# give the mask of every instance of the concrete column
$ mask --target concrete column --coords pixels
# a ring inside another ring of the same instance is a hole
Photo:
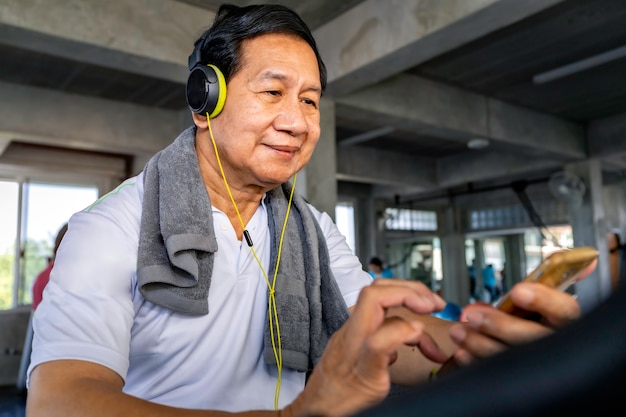
[[[626,241],[626,192],[622,186],[618,185],[613,185],[611,186],[605,186],[603,189],[604,202],[607,225],[609,229],[618,229],[621,233],[622,240]]]
[[[514,284],[521,281],[526,276],[526,260],[524,246],[524,234],[515,234],[513,235],[507,235],[505,242],[505,252],[506,264],[505,273],[506,277],[504,282],[505,290],[509,291]]]
[[[300,181],[300,177],[306,178],[306,191],[305,196],[309,202],[319,210],[326,213],[334,219],[335,217],[335,207],[337,203],[336,158],[335,107],[334,101],[327,99],[322,99],[320,103],[321,119],[321,135],[313,155],[307,166],[298,175],[298,181]]]
[[[483,299],[484,288],[482,270],[485,265],[483,245],[483,241],[480,239],[474,239],[475,256],[473,264],[475,270],[476,280],[476,293],[478,296],[477,300],[482,301]]]
[[[619,243],[622,244],[626,243],[626,191],[623,187],[623,185],[617,185],[605,186],[603,189],[605,211],[607,222],[607,230],[611,233],[616,233],[619,237]],[[624,285],[619,283],[621,269],[626,267],[620,259],[622,253],[608,253],[609,260],[612,288],[611,292],[615,291],[618,285]],[[614,248],[616,242],[612,241],[607,241],[608,249]]]
[[[443,277],[441,290],[443,298],[449,301],[463,306],[469,303],[469,278],[465,255],[464,235],[460,231],[460,211],[455,205],[451,205],[438,212],[438,224],[441,243]]]
[[[375,226],[373,238],[375,243],[375,255],[385,258],[388,256],[386,255],[387,249],[387,237],[385,231],[385,223],[384,212],[386,205],[384,201],[379,199],[374,199],[373,202],[374,213],[373,211],[374,219],[374,226]]]
[[[581,178],[586,185],[586,189],[580,205],[570,205],[569,210],[571,223],[573,230],[574,246],[591,246],[600,250],[598,265],[592,274],[582,281],[576,284],[575,288],[583,313],[588,312],[610,295],[611,287],[608,254],[606,235],[607,227],[604,208],[601,163],[596,158],[586,161],[565,166],[566,171]]]
[[[363,197],[358,199],[357,205],[355,208],[355,212],[357,220],[357,233],[358,245],[357,254],[364,266],[367,266],[369,259],[372,255],[377,254],[377,248],[376,244],[377,240],[377,225],[376,212],[374,198],[370,197]]]

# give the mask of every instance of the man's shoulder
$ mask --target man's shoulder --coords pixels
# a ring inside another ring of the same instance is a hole
[[[128,233],[138,233],[141,218],[143,198],[143,175],[139,174],[124,181],[112,190],[99,198],[93,203],[74,216],[78,217],[92,226],[109,227],[116,227]]]
[[[319,210],[314,206],[310,203],[307,202],[306,204],[309,208],[314,217],[317,221],[317,222],[321,224],[324,223],[332,222],[332,220],[328,214]]]
[[[115,208],[124,208],[131,209],[141,207],[143,196],[143,173],[141,173],[136,176],[128,178],[112,190],[100,197],[93,203],[84,210],[88,212],[107,212]]]

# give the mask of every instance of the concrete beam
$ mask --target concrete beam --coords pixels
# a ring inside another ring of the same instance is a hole
[[[488,138],[537,150],[545,156],[551,155],[567,158],[587,158],[587,146],[586,133],[583,125],[571,122],[546,114],[513,105],[494,99],[488,99]]]
[[[619,153],[615,156],[608,156],[601,158],[603,162],[603,167],[610,171],[613,170],[617,170],[624,171],[626,168],[626,154],[619,154]],[[611,152],[614,153],[616,152]]]
[[[586,154],[585,131],[583,127],[577,124],[461,89],[416,76],[403,74],[351,94],[336,99],[340,112],[337,117],[342,117],[341,111],[350,111],[350,117],[354,117],[361,113],[370,121],[385,121],[394,120],[394,125],[410,131],[426,131],[433,135],[465,142],[474,137],[481,137],[554,156],[569,158],[584,158]]]
[[[337,149],[337,179],[350,181],[393,186],[409,186],[426,189],[436,186],[435,165],[433,161],[396,152],[382,151],[372,148],[353,146],[353,147]]]
[[[84,43],[64,38],[56,37],[0,23],[0,43],[12,47],[19,47],[25,50],[49,55],[77,62],[131,73],[185,84],[188,73],[187,66],[180,63],[173,63],[162,61],[147,57],[128,54],[101,46]]]
[[[96,0],[41,0],[35,1],[7,0],[0,3],[0,43],[74,60],[175,81],[186,82],[187,58],[193,48],[193,43],[203,30],[211,24],[214,16],[212,12],[173,0],[138,0],[134,1],[112,0],[104,2]]]
[[[4,83],[0,83],[0,119],[2,123],[0,130],[0,138],[17,140],[27,142],[78,149],[93,150],[141,156],[150,155],[170,144],[180,132],[183,117],[182,113],[77,95],[68,94],[46,89],[36,88]],[[45,111],[33,111],[33,99],[36,98],[37,108]]]
[[[11,139],[7,137],[7,138],[0,136],[0,158],[4,153],[6,149],[7,149],[11,142]]]
[[[395,197],[398,196],[409,195],[418,193],[423,192],[429,188],[413,184],[372,184],[371,189],[371,198],[381,198],[389,200],[395,200]]]
[[[594,121],[589,124],[588,132],[589,144],[590,157],[607,157],[616,158],[626,156],[626,113],[622,113],[611,117]]]
[[[483,0],[461,1],[433,1],[367,0],[314,31],[317,42],[328,69],[329,77],[329,94],[338,96],[372,84],[503,28],[557,4],[564,0]]]
[[[449,187],[472,182],[533,172],[561,167],[564,162],[545,158],[529,158],[525,155],[516,153],[506,153],[491,151],[486,151],[470,156],[460,154],[441,159],[437,163],[437,175],[439,187]]]

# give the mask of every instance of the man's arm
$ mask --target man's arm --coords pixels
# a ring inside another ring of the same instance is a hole
[[[422,285],[408,281],[387,279],[376,280],[362,291],[349,319],[331,338],[319,364],[315,368],[303,391],[292,404],[281,411],[253,411],[237,414],[243,416],[319,416],[340,417],[350,415],[380,402],[387,396],[391,382],[401,383],[409,370],[421,380],[427,376],[432,364],[444,362],[449,356],[438,344],[446,349],[450,347],[445,335],[446,330],[459,347],[454,354],[456,360],[463,363],[493,354],[510,345],[527,342],[549,333],[551,327],[562,325],[576,319],[581,314],[577,302],[568,294],[536,284],[518,284],[511,292],[513,302],[521,308],[540,313],[544,318],[544,323],[538,323],[508,315],[488,306],[470,306],[466,307],[468,324],[448,323],[427,315],[431,312],[443,308],[446,303]],[[27,405],[28,417],[81,415],[86,416],[155,416],[223,416],[231,414],[223,412],[179,409],[158,405],[122,393],[123,381],[115,372],[96,364],[80,361],[59,361],[41,363],[32,371]],[[410,313],[395,314],[401,309],[407,309]],[[409,369],[400,370],[402,364]]]
[[[350,415],[378,403],[387,396],[390,384],[389,366],[398,358],[396,353],[401,346],[408,345],[414,346],[434,362],[443,362],[448,356],[440,351],[429,334],[423,332],[424,324],[414,317],[407,320],[396,317],[386,317],[387,310],[403,306],[415,314],[425,314],[443,308],[444,301],[422,285],[413,282],[397,280],[376,280],[381,281],[364,288],[350,318],[331,338],[319,363],[314,370],[304,389],[294,402],[280,411],[253,411],[235,414],[245,417],[267,416],[300,417],[317,416],[341,417]],[[159,405],[124,394],[122,378],[112,370],[90,362],[75,360],[56,360],[39,364],[31,373],[27,409],[28,417],[77,415],[94,417],[117,416],[131,417],[216,416],[234,415],[226,412],[181,409]]]
[[[181,409],[157,404],[122,393],[123,381],[120,376],[106,367],[90,362],[75,360],[56,360],[39,364],[31,374],[27,402],[26,414],[30,417],[48,417],[85,416],[102,417],[106,416],[143,417],[174,417],[211,416],[216,417],[234,415],[228,412]],[[282,416],[280,411],[251,411],[236,414],[242,417],[257,417]]]

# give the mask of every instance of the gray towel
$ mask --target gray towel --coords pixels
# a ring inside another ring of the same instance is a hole
[[[213,264],[213,255],[218,249],[214,233],[210,199],[200,174],[195,149],[195,126],[183,131],[172,144],[154,156],[144,168],[144,196],[142,212],[137,271],[138,286],[144,298],[153,303],[184,314],[209,314],[208,298]],[[348,310],[331,271],[328,252],[324,237],[316,220],[302,197],[295,195],[284,239],[275,294],[277,304],[284,366],[301,371],[308,371],[317,363],[329,338],[348,318]],[[291,185],[286,184],[267,193],[266,202],[271,240],[269,278],[273,277],[280,235],[287,208]],[[264,358],[268,364],[275,364],[268,321],[266,325]]]
[[[296,193],[285,233],[277,279],[275,296],[278,307],[278,317],[281,335],[282,350],[284,365],[304,371],[315,365],[321,356],[329,338],[348,318],[348,309],[330,269],[330,261],[325,239],[320,227],[303,198]],[[270,234],[273,238],[271,242],[270,271],[269,276],[273,277],[276,265],[276,256],[292,185],[287,183],[267,193],[266,200]],[[266,331],[264,356],[267,363],[274,363],[274,358],[269,331]]]

